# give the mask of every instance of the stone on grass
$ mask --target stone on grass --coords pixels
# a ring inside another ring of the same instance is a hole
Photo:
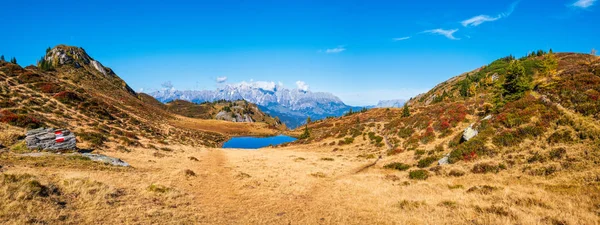
[[[62,150],[72,150],[76,149],[76,139],[73,133],[66,129],[40,128],[27,131],[25,140],[28,149],[33,150],[49,150],[53,151]]]
[[[472,124],[464,130],[462,138],[465,141],[467,141],[474,137],[478,134],[478,131],[472,128],[473,124]]]

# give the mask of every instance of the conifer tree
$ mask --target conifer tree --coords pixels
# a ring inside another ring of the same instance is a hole
[[[526,74],[525,69],[522,65],[519,60],[513,60],[508,67],[505,83],[504,83],[503,87],[506,99],[509,100],[514,100],[522,97],[525,92],[532,89],[533,76]]]
[[[409,117],[410,115],[410,111],[408,105],[408,104],[405,103],[404,107],[403,108],[402,117]]]
[[[0,57],[0,61],[5,61],[5,59],[4,55],[1,55]]]
[[[13,59],[12,57],[10,62],[14,64],[17,64],[17,60],[14,56]]]

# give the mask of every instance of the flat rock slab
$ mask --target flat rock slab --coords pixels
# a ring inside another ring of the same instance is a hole
[[[98,154],[84,153],[83,152],[82,156],[90,158],[93,161],[102,162],[116,166],[118,166],[129,167],[130,165],[120,159],[103,155]]]

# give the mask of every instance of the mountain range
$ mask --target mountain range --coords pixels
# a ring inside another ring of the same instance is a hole
[[[306,119],[309,117],[314,120],[318,120],[328,117],[335,117],[340,116],[347,112],[351,109],[355,111],[361,109],[361,107],[354,107],[347,105],[334,95],[330,93],[322,92],[312,92],[307,90],[297,89],[286,89],[281,85],[274,82],[255,81],[251,82],[243,82],[236,84],[228,84],[213,90],[178,90],[171,88],[153,92],[148,94],[160,101],[166,103],[175,100],[184,100],[196,103],[212,102],[222,100],[232,101],[239,100],[245,100],[251,103],[258,105],[261,110],[274,117],[278,117],[288,127],[295,128],[305,123]]]

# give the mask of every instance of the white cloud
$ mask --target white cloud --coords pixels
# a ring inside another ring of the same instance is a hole
[[[306,92],[307,90],[308,92],[309,87],[310,86],[303,81],[296,81],[296,84],[298,89]]]
[[[465,27],[470,27],[468,26],[474,27],[486,22],[490,22],[494,21],[510,16],[513,12],[515,8],[518,3],[518,1],[513,3],[512,3],[509,8],[506,12],[501,13],[494,17],[487,15],[479,15],[468,19],[461,22],[461,24]],[[587,1],[585,0],[579,0],[582,1]],[[596,0],[592,0],[590,1],[594,1]]]
[[[579,0],[575,2],[570,6],[572,6],[582,8],[587,8],[593,5],[596,1],[597,0]]]
[[[223,82],[227,81],[228,78],[225,76],[221,77],[217,77],[216,80],[217,83],[225,83]]]
[[[330,49],[326,49],[325,52],[325,53],[329,54],[333,54],[340,53],[346,50],[343,46],[338,46],[338,47]]]
[[[455,40],[461,40],[458,38],[454,37],[454,33],[458,31],[458,29],[447,30],[441,29],[435,29],[431,30],[427,30],[422,32],[423,33],[428,33],[433,34],[442,35],[448,38],[448,39]]]
[[[500,19],[500,17],[491,17],[487,15],[479,15],[463,21],[462,20],[461,24],[466,27],[471,26],[477,26],[485,22],[491,22]]]
[[[394,41],[400,41],[407,40],[411,38],[410,36],[406,36],[408,37],[393,38]]]

